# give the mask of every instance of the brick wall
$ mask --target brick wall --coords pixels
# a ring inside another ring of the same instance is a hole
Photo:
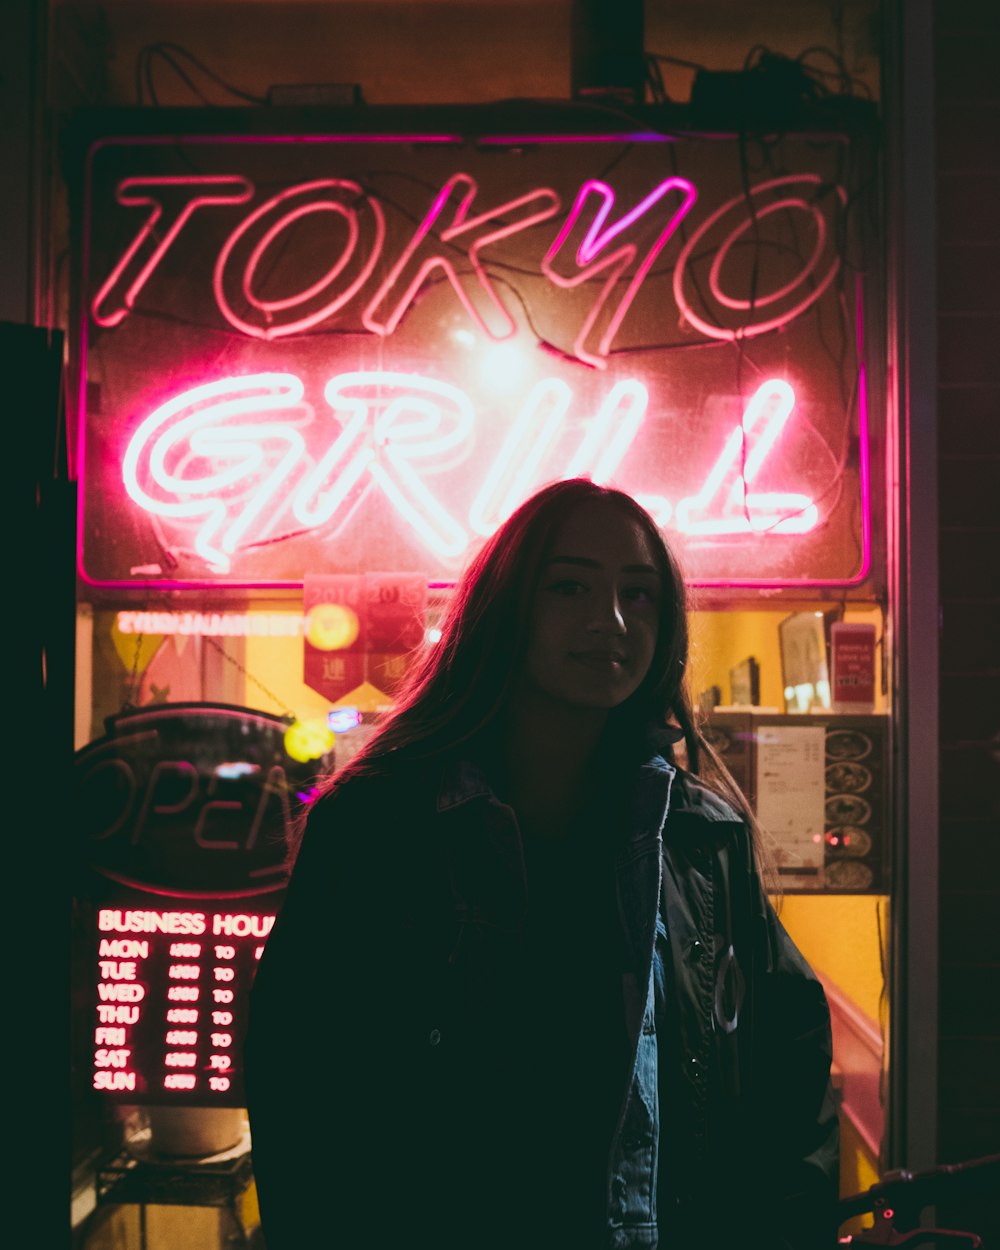
[[[995,0],[936,0],[935,37],[940,599],[940,968],[938,1160],[944,1164],[1000,1150],[1000,296],[1000,4]],[[967,1204],[940,1206],[938,1224],[972,1227],[983,1234],[989,1247],[1000,1248],[1000,1194]]]

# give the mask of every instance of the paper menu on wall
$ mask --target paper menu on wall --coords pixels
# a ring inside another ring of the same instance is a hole
[[[773,857],[784,886],[822,889],[825,846],[824,838],[825,762],[825,727],[769,725],[757,727],[756,778],[756,814],[767,835]]]

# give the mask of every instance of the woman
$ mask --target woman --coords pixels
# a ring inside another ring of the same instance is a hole
[[[482,548],[456,591],[438,643],[422,657],[388,721],[311,806],[285,901],[260,962],[251,1000],[245,1071],[256,1180],[267,1249],[443,1247],[447,1250],[582,1250],[639,1247],[831,1246],[838,1127],[830,1090],[830,1020],[821,988],[775,916],[760,882],[754,823],[744,802],[696,729],[685,684],[688,637],[683,579],[652,518],[622,492],[577,479],[548,485],[516,511]]]

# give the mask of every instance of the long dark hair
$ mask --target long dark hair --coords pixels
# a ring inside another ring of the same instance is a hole
[[[630,495],[582,477],[552,482],[530,497],[494,532],[471,561],[456,588],[442,624],[440,639],[417,652],[393,709],[360,751],[320,787],[320,794],[335,788],[351,777],[391,771],[395,763],[440,757],[485,731],[503,708],[526,655],[532,601],[557,530],[568,515],[585,502],[600,501],[616,508],[639,525],[647,537],[661,576],[660,614],[657,643],[649,671],[638,689],[609,715],[609,730],[626,749],[654,747],[676,764],[673,742],[684,740],[686,767],[722,794],[747,820],[760,853],[759,831],[747,801],[696,723],[688,687],[689,632],[686,588],[680,566],[650,514]]]

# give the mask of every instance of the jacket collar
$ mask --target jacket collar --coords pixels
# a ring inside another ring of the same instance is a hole
[[[496,796],[480,763],[468,757],[453,757],[443,768],[436,800],[437,812],[460,811],[473,800],[487,800],[487,807],[446,823],[451,885],[457,915],[464,922],[480,923],[515,931],[522,926],[527,904],[527,883],[522,844],[512,813]],[[653,755],[631,774],[631,784],[625,784],[619,793],[607,796],[608,834],[617,838],[616,868],[617,888],[627,904],[624,910],[627,937],[637,965],[647,976],[651,958],[660,879],[659,864],[663,827],[677,770],[659,755]]]
[[[462,805],[472,799],[482,797],[496,797],[479,763],[469,758],[458,757],[449,761],[444,767],[436,801],[437,811],[443,812]]]
[[[450,810],[476,798],[487,797],[496,797],[480,763],[469,757],[455,757],[444,765],[435,805],[439,812]],[[661,787],[666,783],[667,793],[678,770],[661,755],[653,754],[641,765],[638,772],[641,781],[651,782],[659,778]]]

